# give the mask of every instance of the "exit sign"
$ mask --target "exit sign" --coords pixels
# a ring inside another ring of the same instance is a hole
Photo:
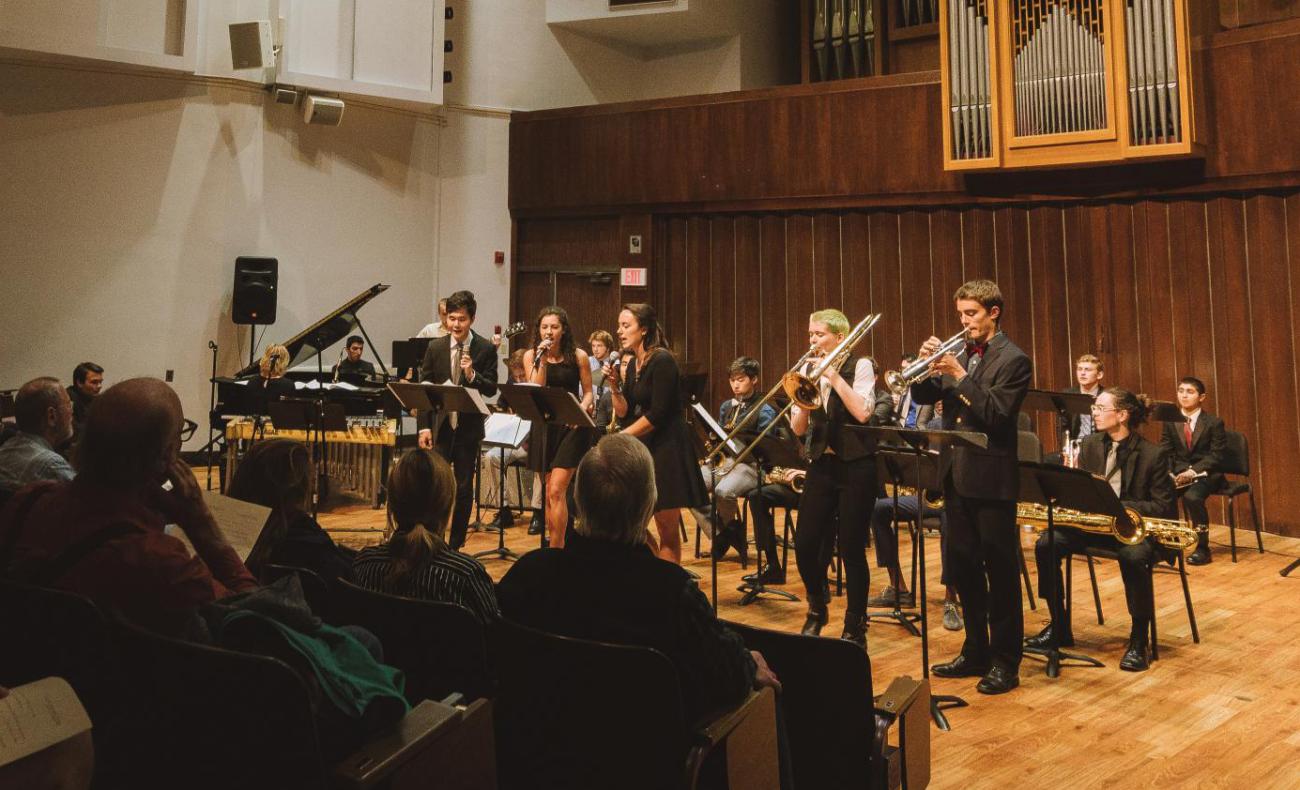
[[[623,287],[645,287],[647,284],[647,268],[622,268],[620,284]]]

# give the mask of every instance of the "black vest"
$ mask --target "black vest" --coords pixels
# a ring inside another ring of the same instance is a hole
[[[839,395],[832,389],[822,408],[810,413],[806,445],[810,459],[820,458],[829,447],[838,458],[847,461],[857,460],[874,453],[877,444],[874,440],[858,432],[847,430],[845,426],[868,425],[868,421],[859,422],[850,414]],[[840,375],[852,385],[859,357],[850,356],[839,370]],[[869,399],[868,408],[869,414],[874,401]]]

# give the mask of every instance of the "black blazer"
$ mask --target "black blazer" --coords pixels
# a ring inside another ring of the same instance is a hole
[[[1226,431],[1222,419],[1202,410],[1192,435],[1192,448],[1188,448],[1183,435],[1184,423],[1167,422],[1163,424],[1161,446],[1166,452],[1169,462],[1168,471],[1177,474],[1189,468],[1199,473],[1215,474],[1221,471],[1227,449]]]
[[[988,437],[988,448],[956,447],[943,455],[940,472],[946,480],[950,474],[955,493],[965,497],[1016,501],[1019,489],[1017,421],[1021,405],[1032,380],[1032,361],[1000,331],[990,342],[974,373],[966,376],[959,383],[949,376],[927,379],[912,386],[912,395],[917,402],[926,404],[943,403],[943,429],[948,430],[965,430],[985,433]],[[966,356],[964,350],[957,358],[965,366]]]
[[[473,382],[464,382],[465,387],[477,390],[485,399],[497,394],[498,364],[496,350],[490,341],[471,330],[468,351],[471,357],[475,375]],[[452,379],[450,358],[453,338],[448,335],[431,341],[421,364],[420,380],[440,384]],[[462,415],[458,419],[457,437],[471,440],[482,440],[485,418],[480,415]],[[443,419],[442,423],[450,430],[449,421]],[[436,427],[429,423],[430,428]]]
[[[1117,464],[1121,471],[1121,501],[1124,506],[1133,508],[1142,515],[1160,518],[1176,517],[1175,492],[1172,480],[1168,474],[1168,463],[1164,449],[1136,433],[1132,433],[1120,444],[1117,455]],[[1080,443],[1079,467],[1099,476],[1104,475],[1106,455],[1109,450],[1106,434],[1098,432],[1085,437]]]

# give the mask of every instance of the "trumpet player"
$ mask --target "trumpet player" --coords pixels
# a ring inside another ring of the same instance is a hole
[[[1106,478],[1124,506],[1146,516],[1165,518],[1176,516],[1175,495],[1165,450],[1134,432],[1146,419],[1150,404],[1148,398],[1114,386],[1103,391],[1092,406],[1091,417],[1095,432],[1082,438],[1079,451],[1079,467]],[[1065,617],[1059,560],[1088,547],[1116,549],[1132,623],[1128,646],[1119,666],[1124,671],[1145,671],[1149,665],[1148,636],[1153,612],[1152,567],[1157,551],[1166,552],[1151,536],[1134,545],[1123,544],[1112,536],[1080,531],[1066,526],[1054,529],[1058,564],[1051,568],[1051,549],[1046,532],[1039,539],[1035,548],[1040,597],[1047,601],[1052,620],[1039,634],[1026,640],[1026,647],[1049,647],[1055,630],[1058,646],[1069,647],[1074,644],[1069,618]]]
[[[943,404],[943,429],[980,432],[987,435],[987,448],[955,447],[944,453],[941,466],[947,530],[946,574],[956,587],[965,613],[965,641],[956,659],[931,667],[934,674],[941,677],[982,677],[976,689],[983,694],[1001,694],[1018,687],[1024,629],[1019,584],[1018,539],[1015,520],[1019,478],[1017,454],[1017,418],[1032,377],[1032,361],[999,329],[1005,303],[996,282],[975,279],[962,285],[953,296],[963,329],[964,349],[938,353],[947,344],[932,336],[922,345],[918,357],[931,360],[929,377],[912,385],[911,395],[919,404]]]
[[[712,509],[716,506],[718,519],[722,526],[717,535],[712,535],[714,556],[721,559],[729,547],[734,546],[742,558],[746,552],[746,537],[740,523],[737,501],[740,496],[747,496],[757,488],[760,482],[758,465],[752,461],[736,465],[721,464],[717,470],[713,464],[702,465],[701,470],[706,489],[713,493],[713,503],[691,510],[698,523],[705,526],[705,532],[712,532],[713,517]],[[759,413],[747,424],[754,429],[747,434],[751,437],[763,431],[776,417],[776,410],[768,403],[758,403],[756,392],[761,364],[753,357],[741,356],[732,362],[728,370],[728,380],[733,397],[720,404],[718,415],[719,423],[728,434],[752,410],[757,407]],[[746,432],[741,432],[740,437],[745,442]]]
[[[890,422],[894,403],[887,390],[876,392],[876,365],[868,358],[849,355],[838,368],[829,365],[816,385],[820,391],[820,408],[809,410],[794,406],[789,415],[794,434],[805,439],[811,464],[806,477],[796,537],[796,559],[809,604],[802,634],[818,635],[829,620],[825,583],[826,568],[821,549],[829,532],[835,529],[847,583],[847,605],[842,638],[865,648],[868,571],[865,554],[866,526],[877,490],[873,440],[848,430],[846,426]],[[823,357],[835,348],[851,330],[846,316],[839,310],[829,309],[811,313],[808,326],[809,340]]]

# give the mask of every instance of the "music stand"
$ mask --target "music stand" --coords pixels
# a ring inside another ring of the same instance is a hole
[[[969,431],[908,429],[891,426],[846,426],[851,430],[868,435],[877,441],[890,440],[898,447],[894,449],[881,447],[877,451],[912,457],[911,476],[907,481],[915,484],[920,498],[926,489],[942,489],[944,481],[938,477],[941,463],[931,461],[928,476],[926,458],[934,458],[926,451],[937,450],[939,459],[953,447],[960,446],[986,448],[988,443],[987,434]],[[922,646],[922,677],[928,680],[930,672],[928,660],[928,623],[925,566],[925,553],[922,520],[923,508],[918,506],[915,522],[917,538],[919,606]],[[964,699],[955,695],[931,695],[931,716],[938,728],[947,731],[951,729],[943,710],[969,705]]]
[[[529,436],[529,424],[513,415],[494,414],[489,417],[485,430],[485,438],[480,444],[489,448],[496,448],[499,453],[499,514],[506,508],[506,478],[507,474],[506,455],[507,449],[517,449]],[[496,529],[499,536],[498,547],[477,552],[471,555],[475,558],[491,557],[513,561],[518,559],[519,555],[505,546],[505,523],[502,519],[497,527],[485,527],[485,529]],[[500,425],[493,425],[493,421],[499,421]]]
[[[284,397],[277,401],[268,402],[265,407],[270,421],[277,431],[288,430],[300,430],[306,432],[316,470],[316,494],[312,503],[312,518],[318,516],[320,503],[328,494],[327,480],[328,476],[325,463],[327,448],[326,431],[347,431],[345,411],[341,403],[327,403],[323,398],[294,398]]]
[[[1055,538],[1054,512],[1056,508],[1067,508],[1092,514],[1108,515],[1127,523],[1129,519],[1120,501],[1108,482],[1084,470],[1023,461],[1020,465],[1020,501],[1045,505],[1047,510],[1047,535],[1052,572],[1050,578],[1054,587],[1059,574],[1059,560]],[[1086,655],[1061,651],[1058,641],[1065,623],[1054,623],[1050,645],[1045,648],[1024,648],[1025,653],[1045,656],[1047,661],[1046,672],[1048,677],[1055,678],[1059,676],[1063,660],[1080,661],[1086,666],[1103,667],[1103,662]],[[1055,602],[1063,594],[1061,590],[1048,589],[1048,601]]]
[[[524,420],[532,422],[535,429],[532,449],[540,452],[543,459],[548,458],[548,426],[552,424],[593,429],[595,424],[571,392],[563,388],[530,384],[501,384],[499,402]],[[544,525],[540,538],[540,547],[545,548],[548,544],[548,536]],[[545,526],[547,508],[545,492],[542,494],[542,519]],[[546,477],[544,473],[543,486]]]
[[[801,451],[801,445],[789,439],[769,434],[759,438],[751,455],[760,468],[771,467],[806,468],[807,462]],[[764,594],[794,602],[799,600],[798,596],[788,591],[770,589],[765,586],[762,579],[765,568],[762,560],[763,552],[756,550],[756,571],[753,582],[743,582],[736,590],[743,593],[739,602],[741,606],[748,605]],[[715,614],[716,613],[717,559],[715,554],[713,561]],[[715,528],[717,517],[715,500],[714,512]],[[758,487],[763,487],[761,473]]]
[[[895,534],[895,545],[897,547],[899,487],[904,485],[915,486],[917,491],[919,517],[915,520],[917,531],[914,540],[922,540],[921,523],[924,516],[924,488],[913,485],[919,482],[915,468],[912,451],[894,450],[880,446],[876,455],[878,479],[889,479],[893,484],[891,523]],[[913,635],[928,640],[928,634],[918,630],[913,624],[922,620],[921,613],[904,613],[901,608],[901,594],[895,584],[894,605],[892,611],[866,612],[867,620],[886,620],[902,626]],[[926,481],[937,481],[937,454],[927,452],[923,461],[923,476]],[[918,544],[918,559],[921,548]],[[923,652],[928,652],[923,645]]]
[[[1184,423],[1187,421],[1180,408],[1176,403],[1165,401],[1158,401],[1153,403],[1147,418],[1154,421],[1165,422]]]
[[[1061,420],[1068,424],[1073,417],[1090,414],[1094,398],[1089,394],[1064,392],[1039,389],[1028,389],[1021,410],[1056,413]],[[1062,455],[1066,450],[1066,446],[1061,446]]]

